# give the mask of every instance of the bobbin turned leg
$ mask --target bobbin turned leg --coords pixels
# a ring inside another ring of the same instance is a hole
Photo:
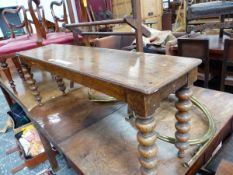
[[[21,79],[25,80],[24,75],[22,71],[22,69],[19,61],[17,57],[13,57],[15,58],[12,58],[12,60],[18,72]]]
[[[9,82],[10,86],[13,90],[15,93],[16,91],[16,90],[14,82],[11,75],[10,70],[7,63],[6,64],[6,59],[2,59],[1,62],[1,67],[6,77]]]
[[[188,149],[189,145],[188,141],[189,139],[189,131],[191,127],[190,123],[191,117],[189,110],[190,110],[192,106],[192,101],[191,103],[190,98],[192,95],[192,91],[189,87],[186,87],[182,88],[176,92],[176,95],[178,99],[178,102],[176,102],[177,113],[175,115],[177,121],[175,125],[177,131],[176,131],[175,135],[176,141],[175,145],[178,149],[178,157],[181,158],[185,157],[185,150]]]
[[[24,77],[26,81],[26,82],[29,86],[29,87],[37,102],[41,105],[41,99],[42,99],[38,90],[38,85],[37,87],[36,82],[33,78],[33,74],[29,71],[31,70],[29,66],[25,64],[21,64],[23,73],[24,73]]]
[[[156,138],[157,140],[156,134],[154,130],[156,124],[155,120],[153,116],[143,117],[137,116],[136,123],[135,123],[138,130],[137,138],[139,143],[138,147],[139,157],[140,155],[139,159],[141,166],[141,174],[144,175],[156,175],[157,173],[157,156],[156,158],[157,151]]]
[[[55,79],[60,90],[60,92],[61,90],[64,96],[66,88],[66,87],[64,82],[62,78],[60,76],[56,75],[55,78]]]

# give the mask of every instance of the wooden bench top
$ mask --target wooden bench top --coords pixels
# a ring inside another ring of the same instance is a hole
[[[151,94],[157,91],[164,86],[172,82],[183,75],[187,73],[196,67],[201,63],[201,60],[188,58],[140,53],[135,53],[124,51],[108,49],[83,47],[68,45],[49,45],[47,46],[18,53],[22,60],[27,60],[32,63],[38,63],[47,69],[54,69],[63,68],[63,74],[66,69],[66,71],[75,72],[77,76],[79,75],[110,83],[116,86],[119,86],[146,94]]]
[[[125,120],[125,116],[127,116],[127,108],[119,108],[121,109],[98,122],[74,135],[64,142],[59,144],[59,148],[64,152],[68,159],[75,164],[77,168],[81,170],[86,175],[117,175],[121,174],[128,175],[136,175],[140,174],[139,168],[139,164],[137,160],[138,155],[137,150],[136,130],[130,123]],[[224,134],[223,131],[230,125],[231,126],[233,111],[233,95],[221,92],[194,87],[194,96],[198,98],[201,102],[205,104],[212,113],[217,126],[217,130],[213,138],[209,140],[208,145],[201,153],[198,157],[199,161],[195,161],[190,168],[186,168],[181,164],[185,161],[189,160],[194,152],[197,148],[197,146],[193,146],[188,149],[186,158],[183,160],[177,157],[177,151],[174,145],[160,141],[157,141],[158,149],[158,157],[159,161],[158,166],[158,174],[181,175],[192,173],[199,169],[196,165],[208,160],[208,156],[211,156],[212,151],[216,148]],[[155,115],[157,119],[157,126],[156,131],[168,135],[173,136],[175,131],[175,119],[174,114],[176,110],[173,106],[175,104],[162,103],[160,108],[156,111]],[[190,133],[193,138],[197,138],[203,135],[207,128],[207,124],[201,112],[194,107],[192,110],[192,128]],[[215,104],[217,100],[218,105]]]

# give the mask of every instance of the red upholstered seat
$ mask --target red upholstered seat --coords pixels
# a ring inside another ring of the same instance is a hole
[[[0,47],[0,57],[4,55],[10,54],[14,54],[16,52],[32,49],[38,47],[38,44],[37,44],[35,39],[29,39],[27,40],[19,40],[14,42],[10,42],[6,44],[5,45]]]
[[[44,40],[43,40],[42,44],[44,45],[55,44],[69,44],[73,43],[73,34],[71,32],[67,33],[63,32],[56,32],[54,33],[49,33],[45,36],[48,37]]]
[[[35,39],[36,38],[36,34],[32,34],[31,36],[26,35],[18,36],[14,38],[10,38],[5,40],[0,41],[0,47],[11,42],[20,41],[24,40]]]

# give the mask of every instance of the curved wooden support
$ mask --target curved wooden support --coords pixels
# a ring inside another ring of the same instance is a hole
[[[51,13],[53,17],[55,24],[55,32],[59,32],[60,31],[59,28],[58,22],[64,22],[64,24],[67,24],[68,22],[67,14],[66,10],[66,6],[65,5],[64,0],[59,1],[61,2],[53,1],[51,2],[50,7]],[[55,6],[63,6],[63,13],[64,17],[62,18],[57,17],[53,8]]]
[[[175,145],[178,149],[178,157],[182,158],[185,157],[185,150],[188,149],[189,145],[188,141],[189,139],[189,131],[191,127],[190,123],[189,121],[191,120],[191,116],[189,112],[192,106],[192,101],[191,103],[190,98],[192,95],[192,91],[190,88],[186,87],[185,87],[176,92],[176,95],[178,99],[178,101],[176,104],[177,112],[175,115],[177,121],[175,125],[177,131],[176,131],[175,135],[176,141]]]
[[[153,175],[157,174],[157,156],[156,158],[157,152],[157,148],[156,141],[157,137],[155,131],[154,131],[156,124],[156,122],[153,116],[144,117],[140,117],[138,116],[136,120],[135,124],[138,130],[137,138],[139,143],[138,150],[140,156],[139,159],[141,166],[141,174],[144,175]]]
[[[1,67],[6,77],[9,82],[10,86],[13,90],[15,93],[16,91],[16,90],[14,82],[11,75],[10,70],[7,63],[6,64],[6,59],[2,59],[1,62]]]
[[[28,84],[31,91],[34,96],[36,101],[41,105],[42,104],[41,101],[42,97],[41,99],[40,92],[38,90],[38,85],[37,87],[36,82],[33,78],[33,74],[31,72],[29,67],[27,67],[29,66],[25,64],[21,64],[22,66],[22,70],[24,74],[24,78],[25,78],[27,84]]]
[[[32,19],[36,29],[37,37],[37,43],[41,44],[44,38],[45,40],[46,38],[46,28],[47,28],[46,26],[44,14],[44,10],[42,6],[40,6],[40,0],[28,0],[28,5],[29,11],[31,15]],[[35,9],[34,11],[33,4],[34,3],[36,7],[36,11]],[[35,10],[37,13],[37,15],[36,16]]]
[[[66,87],[64,82],[62,78],[60,76],[56,75],[55,78],[55,79],[60,90],[60,92],[61,90],[64,96],[66,88]]]

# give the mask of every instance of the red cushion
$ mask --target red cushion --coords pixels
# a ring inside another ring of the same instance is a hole
[[[0,47],[11,42],[19,41],[23,40],[34,39],[36,38],[36,34],[33,34],[29,37],[28,35],[24,35],[18,36],[14,38],[10,38],[5,40],[0,41]]]
[[[32,49],[38,47],[38,44],[37,44],[35,39],[30,39],[32,40],[21,40],[13,42],[10,42],[6,44],[5,45],[0,47],[0,56],[2,56],[8,54],[14,54],[16,52]]]
[[[43,45],[56,44],[70,44],[72,43],[74,39],[73,38],[73,34],[69,32],[70,33],[60,32],[56,32],[52,33],[49,33],[45,36],[48,37],[44,40],[43,41],[42,45],[43,43]]]

